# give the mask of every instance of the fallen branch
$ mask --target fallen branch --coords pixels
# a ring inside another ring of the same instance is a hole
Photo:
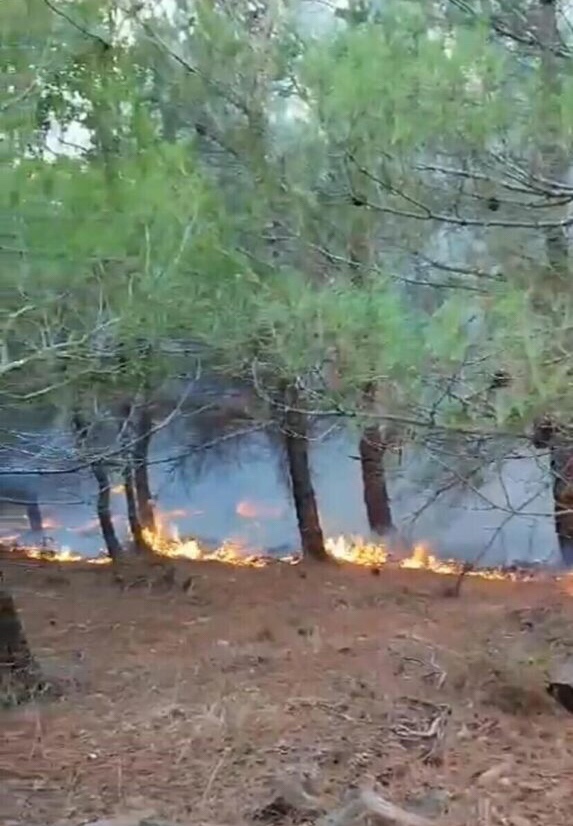
[[[395,651],[390,647],[391,653],[395,654],[401,660],[400,671],[404,671],[403,664],[410,663],[420,666],[426,670],[422,677],[425,682],[434,682],[437,688],[441,689],[446,681],[447,677],[447,671],[436,661],[436,653],[433,649],[430,653],[430,657],[429,662],[422,657],[406,655],[399,651]]]
[[[428,701],[423,701],[412,698],[406,701],[411,705],[424,706],[432,715],[423,728],[414,723],[406,717],[399,719],[391,726],[391,730],[399,740],[413,744],[417,742],[425,743],[423,758],[424,763],[436,760],[443,748],[447,724],[452,711],[447,704],[435,704]]]

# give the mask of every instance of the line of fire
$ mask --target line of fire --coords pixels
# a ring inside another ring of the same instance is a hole
[[[324,538],[324,545],[328,561],[369,569],[376,573],[386,566],[408,570],[424,570],[437,574],[478,577],[484,579],[522,581],[532,580],[541,573],[541,569],[513,566],[486,567],[456,560],[446,560],[433,553],[429,542],[420,542],[398,553],[391,542],[386,542],[381,538],[377,541],[368,541],[360,537],[338,535]],[[293,565],[299,564],[304,558],[303,553],[273,554],[251,547],[240,537],[230,539],[215,547],[194,538],[181,537],[176,519],[189,516],[184,508],[155,512],[153,528],[143,528],[142,533],[145,549],[160,558],[196,562],[213,562],[248,568],[261,568],[278,563]],[[2,545],[16,557],[63,564],[76,563],[99,566],[111,564],[114,560],[112,555],[102,552],[94,556],[82,555],[66,545],[55,549],[48,540],[38,545],[23,544],[22,539],[25,535],[25,531],[3,536]],[[260,525],[264,521],[280,518],[285,510],[279,506],[243,499],[236,504],[235,511],[240,518],[253,521]],[[86,535],[98,533],[100,521],[96,518],[83,525],[66,529],[71,533]],[[58,530],[64,526],[52,519],[45,519],[42,526],[46,532]],[[111,486],[110,492],[114,497],[125,496],[126,487],[122,484]],[[559,578],[568,578],[566,574],[560,574]]]

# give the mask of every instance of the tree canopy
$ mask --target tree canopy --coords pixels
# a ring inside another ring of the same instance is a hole
[[[376,380],[384,398],[382,411],[443,426],[523,432],[540,412],[569,418],[570,295],[566,288],[571,191],[567,161],[572,136],[570,52],[565,4],[531,3],[519,13],[505,3],[401,1],[342,3],[319,29],[306,28],[305,3],[180,0],[171,6],[92,0],[70,4],[51,0],[13,1],[2,5],[2,53],[9,84],[0,115],[2,142],[1,275],[5,377],[32,393],[46,386],[46,371],[15,370],[21,359],[48,360],[57,373],[63,359],[73,382],[113,373],[101,349],[151,343],[154,355],[144,368],[162,376],[161,342],[184,338],[202,343],[218,368],[235,375],[258,371],[265,382],[305,375],[318,407],[356,413],[365,382]],[[490,377],[502,367],[512,378],[510,391],[489,396]],[[141,359],[127,361],[137,380]]]

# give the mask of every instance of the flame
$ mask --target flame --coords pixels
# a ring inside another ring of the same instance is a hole
[[[43,526],[45,530],[56,530],[62,527],[61,523],[60,523],[53,519],[48,518],[43,520]]]
[[[89,564],[96,564],[98,565],[107,564],[112,560],[107,556],[100,556],[89,558],[80,555],[65,547],[57,550],[52,550],[48,548],[38,547],[34,547],[24,549],[25,555],[29,558],[44,561],[64,563],[83,562]]]
[[[194,561],[216,561],[242,567],[265,567],[270,560],[262,555],[251,554],[239,544],[227,542],[212,551],[202,548],[195,539],[181,540],[176,536],[168,536],[159,530],[155,532],[144,531],[145,539],[155,553],[161,556],[176,559],[186,559]]]
[[[388,562],[390,555],[387,548],[383,545],[378,545],[371,543],[365,543],[360,538],[347,540],[343,535],[336,538],[329,538],[325,540],[325,546],[328,553],[337,561],[363,566],[371,568],[380,567]]]
[[[243,518],[250,519],[265,519],[280,518],[284,512],[281,507],[252,502],[248,500],[241,500],[236,507],[236,513]]]
[[[361,538],[349,539],[343,536],[335,538],[330,538],[325,541],[327,552],[337,561],[370,568],[379,568],[390,563],[396,567],[404,569],[429,571],[438,574],[459,576],[464,570],[464,563],[453,560],[441,560],[432,554],[427,544],[421,543],[414,545],[410,556],[402,559],[393,559],[389,550],[384,544],[366,543]],[[465,571],[466,576],[476,577],[492,580],[512,580],[533,578],[532,574],[517,572],[501,568],[477,568]]]
[[[159,556],[172,559],[181,559],[199,562],[218,562],[240,567],[262,568],[273,562],[296,564],[302,559],[301,555],[289,555],[278,558],[268,556],[262,551],[258,553],[238,540],[227,540],[218,547],[213,549],[205,547],[196,538],[180,538],[176,526],[171,526],[165,522],[165,516],[175,516],[185,512],[173,511],[158,517],[155,531],[144,530],[145,538],[151,549]],[[338,562],[376,570],[386,565],[396,568],[424,570],[438,574],[459,575],[465,570],[462,562],[439,560],[424,543],[416,544],[408,557],[400,559],[393,557],[388,547],[383,543],[366,542],[360,537],[351,538],[340,536],[326,539],[325,546],[329,555]],[[22,548],[15,545],[14,550],[25,554],[28,558],[61,563],[81,562],[93,565],[104,565],[111,561],[107,555],[87,558],[66,547],[57,550],[42,546]],[[500,568],[478,569],[465,571],[467,576],[493,580],[533,579],[535,575],[531,572],[518,572]],[[238,504],[237,513],[251,519],[256,507],[245,501]],[[573,596],[573,576],[563,578],[567,591]],[[83,528],[69,529],[82,533],[95,527],[96,521]]]

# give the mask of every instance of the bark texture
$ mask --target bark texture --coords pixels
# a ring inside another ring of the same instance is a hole
[[[96,509],[97,515],[107,552],[111,559],[116,561],[122,556],[123,548],[117,537],[111,512],[111,483],[103,460],[99,458],[90,458],[86,446],[89,429],[81,414],[76,411],[72,417],[72,423],[81,452],[86,458],[96,482],[98,490]]]
[[[375,425],[364,429],[359,445],[364,499],[369,527],[372,532],[382,536],[388,535],[394,529],[384,467],[384,456],[386,449],[386,444],[379,427]]]
[[[152,436],[153,419],[148,404],[143,403],[136,416],[135,432],[136,436],[133,452],[135,489],[139,518],[142,528],[155,532],[156,526],[153,499],[149,481],[148,462],[149,448]]]
[[[121,414],[119,434],[119,440],[122,447],[122,459],[123,463],[122,474],[127,516],[135,550],[139,552],[148,552],[152,550],[146,539],[138,505],[135,481],[134,464],[134,447],[137,437],[133,421],[134,413],[131,403],[126,403],[121,406]]]
[[[549,449],[554,507],[554,521],[556,534],[563,565],[568,568],[573,568],[573,435],[554,423],[549,417],[545,416],[535,425],[532,442],[537,449]]]
[[[370,530],[383,537],[394,530],[384,465],[384,458],[387,447],[387,440],[379,424],[375,423],[364,428],[359,445],[364,501]],[[376,397],[376,386],[375,382],[368,382],[363,389],[363,399],[365,408],[369,411],[374,410]]]
[[[299,409],[299,395],[294,385],[288,385],[283,392],[284,411],[283,428],[290,481],[300,536],[303,555],[308,558],[325,562],[330,559],[325,547],[316,498],[311,476],[307,434],[307,415]]]

